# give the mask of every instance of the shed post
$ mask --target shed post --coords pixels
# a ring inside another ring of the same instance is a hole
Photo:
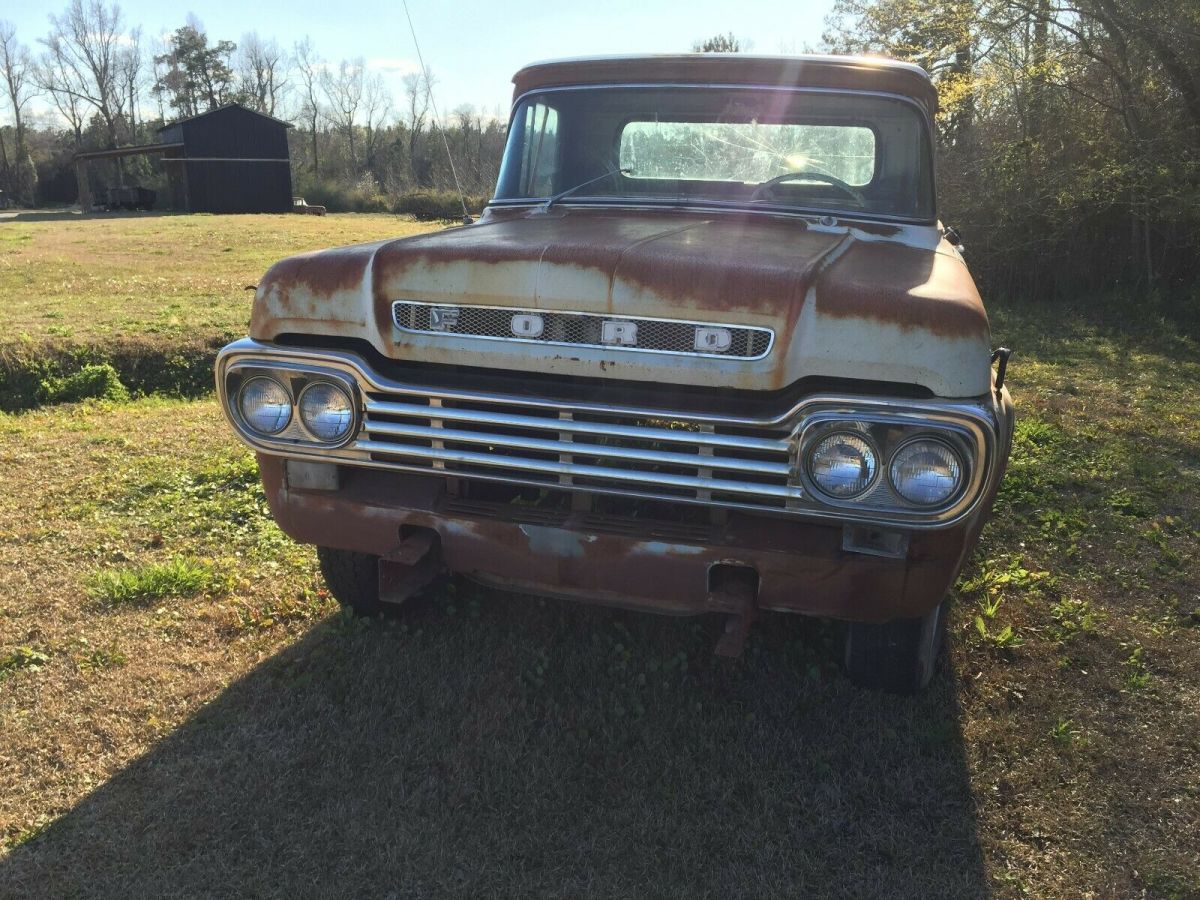
[[[79,159],[75,160],[75,170],[78,188],[78,197],[81,213],[86,214],[91,213],[93,202],[88,177],[86,160]]]

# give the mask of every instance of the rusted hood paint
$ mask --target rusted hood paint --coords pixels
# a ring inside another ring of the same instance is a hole
[[[989,326],[980,298],[962,260],[928,227],[875,226],[868,228],[806,226],[798,219],[761,216],[556,209],[550,212],[493,215],[476,225],[410,238],[305,254],[282,260],[265,275],[256,293],[250,336],[267,341],[286,333],[364,338],[389,357],[507,369],[766,390],[782,388],[805,376],[839,377],[921,385],[944,397],[981,396],[989,391]],[[774,328],[776,347],[764,360],[694,359],[624,351],[532,345],[399,333],[392,327],[389,304],[398,299],[670,318]]]

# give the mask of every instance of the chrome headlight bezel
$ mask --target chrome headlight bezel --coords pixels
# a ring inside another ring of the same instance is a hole
[[[948,519],[954,517],[966,503],[978,494],[984,472],[978,457],[986,449],[982,433],[974,423],[949,416],[932,414],[918,408],[908,411],[898,404],[893,412],[884,406],[864,403],[861,407],[817,410],[804,418],[798,427],[796,443],[795,479],[813,499],[832,510],[927,519]],[[900,450],[918,440],[934,440],[946,445],[953,451],[961,467],[960,480],[954,491],[942,502],[922,505],[911,502],[896,490],[890,476],[893,459]],[[874,479],[865,489],[851,497],[838,497],[825,492],[811,475],[811,454],[823,440],[836,433],[860,434],[877,452],[877,469]]]
[[[247,442],[277,450],[301,448],[337,449],[355,441],[361,426],[362,412],[361,392],[355,379],[346,373],[331,368],[290,362],[270,363],[263,361],[248,360],[231,363],[222,373],[221,391],[225,413],[233,426]],[[323,440],[302,421],[299,402],[309,388],[320,383],[330,383],[347,394],[350,399],[352,418],[349,428],[343,436],[333,441]],[[291,402],[291,413],[288,423],[277,433],[269,434],[258,431],[245,420],[241,407],[241,396],[245,385],[260,377],[269,378],[283,387]]]

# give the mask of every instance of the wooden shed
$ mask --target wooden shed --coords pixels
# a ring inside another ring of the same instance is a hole
[[[92,210],[92,194],[87,168],[92,161],[139,155],[156,155],[164,161],[168,177],[168,205],[175,210],[189,212],[240,213],[291,212],[292,191],[287,130],[291,124],[234,103],[160,127],[158,143],[81,153],[74,156],[80,207],[85,213]]]
[[[287,131],[291,124],[234,103],[163,126],[158,133],[168,174],[170,203],[173,208],[190,212],[234,213],[287,212],[292,209],[292,189]]]

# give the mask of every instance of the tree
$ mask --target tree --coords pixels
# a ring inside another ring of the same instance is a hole
[[[65,108],[78,114],[86,106],[91,106],[104,123],[107,147],[116,148],[123,123],[127,97],[122,89],[120,75],[122,46],[129,39],[123,32],[123,21],[119,5],[107,6],[103,0],[73,0],[61,16],[50,15],[51,31],[42,41],[47,53],[37,72],[47,80],[40,85],[55,97],[55,104],[61,111]]]
[[[725,34],[721,34],[693,43],[692,48],[693,52],[715,53],[740,52],[750,49],[748,43],[736,37],[731,31]]]
[[[155,60],[166,68],[154,87],[155,92],[167,95],[169,104],[182,116],[191,116],[220,107],[230,101],[235,74],[230,65],[230,59],[237,46],[232,41],[222,40],[211,46],[200,22],[193,19],[173,33],[170,39],[170,51]]]
[[[327,103],[326,110],[331,123],[345,135],[348,145],[350,162],[353,166],[357,161],[355,150],[355,131],[358,113],[363,100],[365,81],[365,61],[360,57],[352,61],[342,60],[336,70],[326,70],[322,73],[320,83]]]
[[[306,37],[295,45],[294,66],[300,83],[302,104],[301,115],[307,123],[311,141],[312,169],[314,175],[319,175],[318,134],[318,126],[322,113],[319,101],[320,79],[324,64],[312,45],[310,38]]]
[[[423,135],[430,106],[433,81],[433,75],[427,69],[422,72],[406,74],[403,79],[406,101],[408,136],[408,155],[409,177],[413,184],[418,185],[424,182],[426,173],[422,171],[418,161],[418,151]]]
[[[238,78],[241,88],[241,95],[247,105],[260,112],[274,116],[287,86],[287,62],[284,54],[275,41],[265,41],[254,31],[243,36],[238,52],[237,63]]]
[[[17,41],[15,26],[5,21],[0,21],[0,74],[3,78],[8,101],[13,113],[15,137],[15,160],[11,163],[4,161],[4,178],[9,190],[19,203],[33,204],[37,175],[27,148],[24,109],[34,94],[34,84],[31,59],[27,48]]]

